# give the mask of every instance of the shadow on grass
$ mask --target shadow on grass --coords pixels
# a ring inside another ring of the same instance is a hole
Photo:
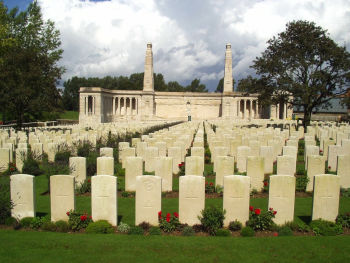
[[[302,220],[304,223],[309,224],[311,221],[311,216],[298,216],[300,220]]]

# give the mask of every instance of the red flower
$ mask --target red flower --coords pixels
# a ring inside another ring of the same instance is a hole
[[[331,169],[331,166],[328,166],[328,169]]]
[[[70,212],[66,212],[67,216],[71,215],[70,214]]]
[[[89,184],[91,181],[91,179],[88,179]]]
[[[204,183],[207,185],[208,185],[208,182]]]
[[[264,186],[268,186],[268,182],[266,181],[264,181]]]
[[[177,212],[174,212],[174,215],[177,219],[179,216]]]
[[[251,205],[249,208],[250,211],[253,211],[254,209],[253,205],[252,207]]]
[[[166,217],[169,218],[171,217],[171,214],[169,213],[167,213]]]
[[[14,171],[14,168],[12,167],[11,166],[10,171]]]
[[[276,215],[277,211],[273,211],[273,214]]]
[[[80,218],[81,221],[85,221],[87,219],[86,215],[82,215]]]
[[[214,183],[210,182],[210,186],[213,186],[213,184]]]
[[[160,210],[158,213],[158,217],[161,218],[162,218],[162,212]]]
[[[92,219],[92,216],[89,216],[90,219]]]
[[[254,212],[256,215],[260,215],[261,213],[261,209],[255,209]]]
[[[170,217],[167,217],[166,220],[168,222],[170,222]]]
[[[273,208],[269,208],[270,211],[273,211]]]
[[[277,234],[279,233],[275,232],[274,231],[273,236],[277,237],[279,235]]]
[[[320,150],[321,154],[323,151],[324,150]]]

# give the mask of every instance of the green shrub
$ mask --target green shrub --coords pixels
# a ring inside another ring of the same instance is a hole
[[[93,149],[93,147],[91,143],[87,141],[86,141],[82,144],[78,145],[77,150],[77,155],[81,157],[88,157],[90,153]]]
[[[219,208],[212,206],[201,211],[201,216],[198,217],[201,222],[205,231],[209,233],[211,235],[215,235],[217,230],[223,227],[223,223],[225,216],[225,211]]]
[[[69,217],[68,223],[71,230],[72,229],[74,231],[78,231],[82,229],[84,229],[88,226],[91,221],[92,223],[91,215],[90,218],[87,214],[83,214],[70,210],[72,211],[67,212],[67,214]]]
[[[130,226],[128,224],[121,222],[120,222],[119,226],[117,228],[118,232],[123,233],[128,233],[130,229]]]
[[[350,212],[340,215],[338,215],[336,219],[336,223],[340,225],[345,228],[350,228]]]
[[[161,229],[158,227],[151,227],[149,230],[149,234],[152,235],[161,235]]]
[[[238,231],[242,229],[242,223],[236,220],[235,221],[231,221],[229,224],[229,230],[234,231]]]
[[[183,235],[181,236],[193,236],[195,233],[194,229],[190,226],[185,226],[183,229],[181,234]]]
[[[69,231],[69,225],[66,221],[60,220],[55,223],[56,225],[57,231],[60,232],[64,232],[64,233]]]
[[[148,231],[151,227],[151,225],[147,222],[144,221],[137,226],[140,226],[144,231]]]
[[[218,229],[216,232],[216,236],[223,236],[228,237],[226,236],[231,236],[231,231],[227,229],[225,229],[221,228],[223,229]]]
[[[26,218],[22,218],[20,221],[20,223],[21,227],[28,228],[29,228],[34,218],[32,217],[24,217]]]
[[[312,230],[315,234],[316,235],[329,236],[333,236],[338,235],[343,233],[343,230],[341,225],[339,224],[335,224],[335,223],[319,219],[317,220],[315,220],[310,223],[310,226]]]
[[[79,194],[91,193],[91,180],[92,179],[88,178],[84,180],[84,182],[79,185],[78,184],[75,190],[76,193]]]
[[[283,226],[279,228],[278,231],[278,235],[281,236],[293,236],[293,232],[291,228],[288,226]]]
[[[350,197],[350,188],[341,188],[340,191],[342,197]]]
[[[251,237],[255,236],[255,232],[254,229],[248,226],[247,227],[243,227],[240,234],[241,234],[242,237]]]
[[[39,229],[42,225],[43,223],[47,221],[47,219],[46,218],[38,217],[34,217],[31,222],[30,224],[30,228],[35,229]]]
[[[105,220],[101,220],[94,222],[90,222],[86,229],[86,233],[104,234],[109,234],[114,232],[114,230],[111,224]]]
[[[300,175],[296,177],[296,190],[299,191],[305,191],[306,189],[307,184],[309,180],[309,178],[305,175],[301,175],[300,177]]]
[[[60,151],[56,153],[55,158],[55,163],[57,163],[63,165],[68,165],[69,163],[69,159],[71,156],[71,152],[66,150],[64,151]]]
[[[129,235],[143,235],[144,233],[144,231],[141,227],[137,226],[133,226],[132,228],[131,226],[128,232]]]
[[[159,226],[162,230],[163,231],[169,233],[175,231],[180,225],[180,223],[178,217],[178,213],[176,212],[172,213],[174,214],[167,213],[166,216],[162,216],[162,211],[158,212],[158,216]]]
[[[249,219],[247,222],[247,226],[251,227],[256,231],[272,230],[274,223],[272,219],[275,217],[276,211],[274,211],[271,207],[270,209],[266,211],[262,211],[262,210],[258,208],[254,209],[254,207],[250,206],[250,214]]]
[[[215,186],[213,182],[208,183],[207,181],[205,184],[205,193],[215,193]]]
[[[87,171],[87,176],[92,177],[90,176],[96,175],[97,167],[97,157],[99,157],[99,154],[96,152],[91,152],[86,159]]]
[[[16,218],[10,217],[9,217],[5,219],[4,224],[7,226],[12,226],[18,222]]]
[[[40,169],[38,161],[35,160],[31,158],[28,158],[24,161],[22,171],[23,174],[27,174],[35,176],[41,175],[44,172]]]
[[[10,181],[8,176],[0,176],[0,224],[4,224],[6,219],[10,217],[11,217],[11,210],[13,206],[10,195]]]
[[[54,222],[48,221],[46,221],[42,224],[41,229],[42,229],[46,231],[51,231],[53,232],[57,230],[57,226]]]

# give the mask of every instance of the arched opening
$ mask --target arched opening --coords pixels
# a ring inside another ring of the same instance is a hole
[[[88,96],[88,114],[91,115],[93,114],[93,98],[92,96]]]

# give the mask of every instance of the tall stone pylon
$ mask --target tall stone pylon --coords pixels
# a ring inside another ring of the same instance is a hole
[[[229,42],[228,44],[226,44],[225,58],[225,62],[224,81],[224,85],[223,92],[233,92],[233,87],[232,68],[232,56],[231,45]]]
[[[147,43],[147,47],[145,59],[144,74],[143,91],[152,92],[154,92],[154,83],[153,64],[153,60],[152,43]]]

